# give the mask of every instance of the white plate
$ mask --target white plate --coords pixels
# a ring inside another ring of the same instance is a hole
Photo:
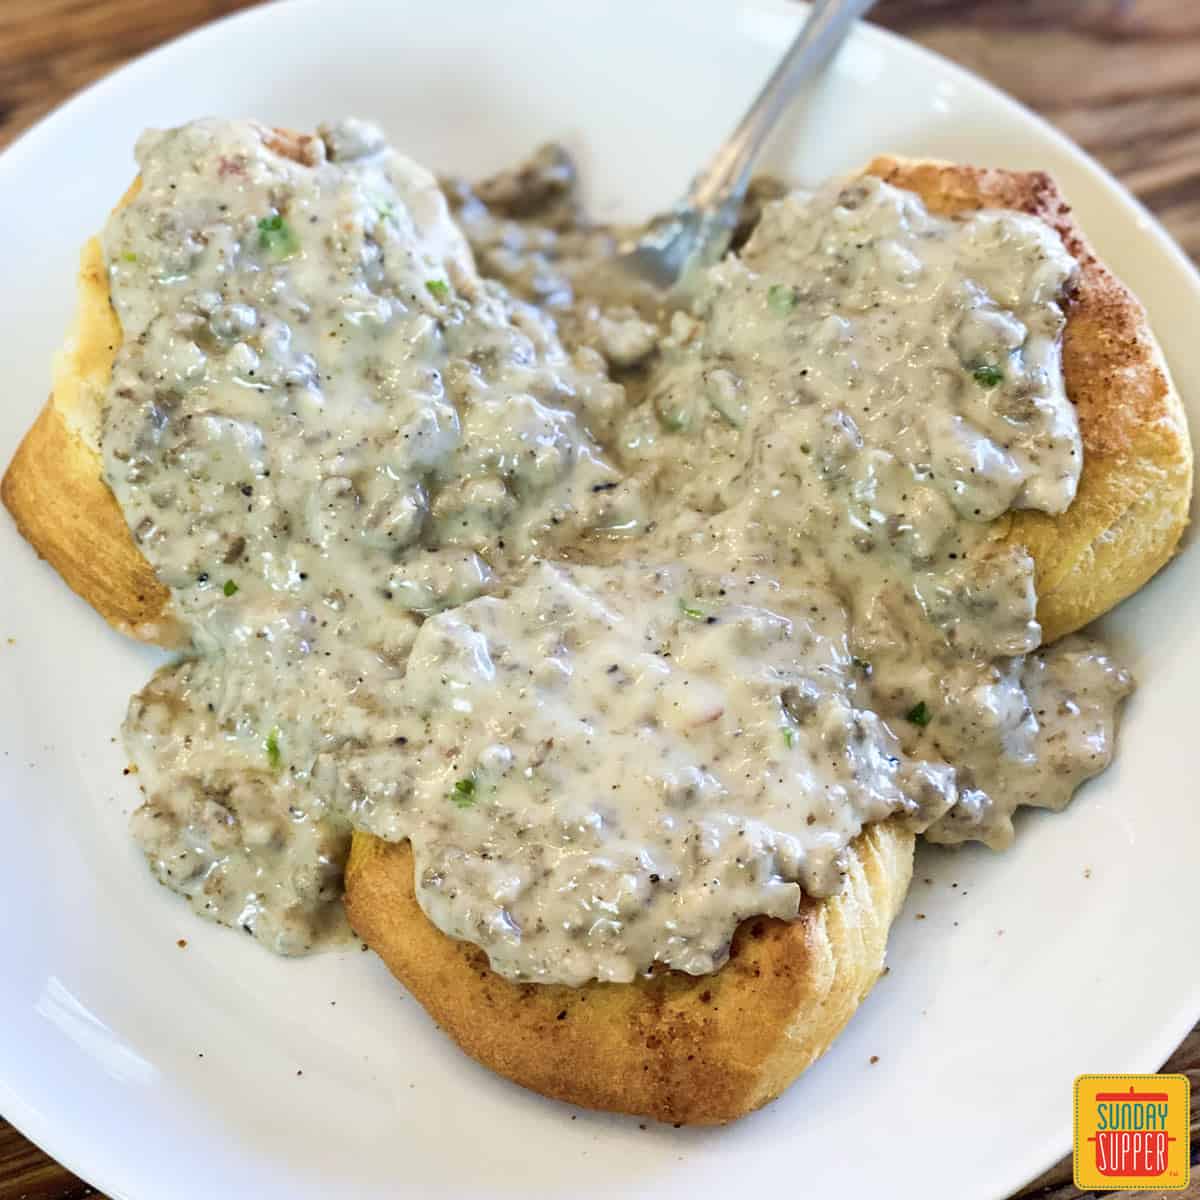
[[[1200,629],[1188,610],[1200,588],[1200,552],[1186,555],[1109,622],[1142,680],[1123,732],[1119,764],[1064,815],[1026,818],[1013,852],[922,853],[912,894],[892,940],[891,969],[835,1048],[777,1104],[725,1131],[684,1131],[569,1110],[508,1085],[460,1056],[372,956],[354,951],[298,963],[273,959],[245,938],[201,923],[150,878],[124,832],[136,796],[114,738],[128,695],[145,680],[156,657],[111,633],[0,520],[0,787],[7,827],[0,885],[4,964],[0,987],[0,1113],[113,1197],[285,1197],[702,1195],[786,1186],[813,1195],[988,1199],[1008,1193],[1067,1149],[1075,1073],[1157,1068],[1200,1012],[1200,948],[1190,907],[1200,829],[1193,749]],[[799,19],[787,0],[441,2],[344,0],[254,9],[149,55],[68,104],[0,158],[0,227],[7,233],[0,305],[6,402],[0,415],[0,459],[6,460],[46,395],[51,357],[70,316],[77,249],[129,181],[136,133],[208,113],[251,115],[301,129],[343,112],[379,117],[402,148],[431,166],[479,174],[507,163],[550,135],[578,150],[596,213],[638,215],[670,201],[752,94]],[[1102,253],[1146,302],[1185,396],[1200,397],[1200,281],[1159,228],[1107,176],[1046,125],[956,67],[877,30],[860,31],[777,147],[776,165],[808,182],[885,150],[1052,170]]]

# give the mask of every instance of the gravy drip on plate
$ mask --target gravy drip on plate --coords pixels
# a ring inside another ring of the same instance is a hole
[[[1074,497],[1083,451],[1059,364],[1063,294],[1074,265],[1049,227],[1017,213],[935,218],[915,196],[869,178],[767,203],[747,244],[708,274],[691,310],[660,317],[646,296],[588,292],[595,265],[612,253],[613,235],[576,219],[570,163],[554,149],[476,189],[448,184],[457,222],[427,172],[391,151],[373,126],[343,121],[282,157],[273,134],[249,123],[207,121],[142,138],[142,189],[104,233],[111,291],[124,331],[103,426],[106,475],[140,544],[193,631],[193,653],[161,671],[132,703],[125,734],[147,797],[133,828],[155,872],[197,909],[291,954],[342,935],[340,877],[351,829],[413,842],[421,907],[443,931],[479,944],[502,975],[541,982],[627,981],[658,963],[698,974],[720,967],[738,921],[757,914],[795,917],[801,896],[836,892],[845,849],[866,823],[896,817],[940,841],[1009,842],[1018,805],[1060,806],[1110,759],[1118,704],[1132,683],[1099,645],[1078,636],[1040,650],[1032,560],[998,539],[996,517],[1019,508],[1061,513]]]

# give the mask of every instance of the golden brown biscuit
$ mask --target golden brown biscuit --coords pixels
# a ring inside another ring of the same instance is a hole
[[[99,443],[101,407],[122,331],[109,302],[107,276],[99,241],[93,237],[83,249],[78,286],[78,306],[75,324],[56,360],[52,396],[21,443],[0,484],[0,495],[23,536],[55,567],[69,585],[117,629],[141,640],[171,645],[179,641],[183,631],[171,615],[169,593],[138,549],[114,496],[103,479]]]
[[[171,611],[170,596],[142,555],[104,478],[99,444],[102,406],[122,332],[110,301],[107,274],[99,238],[90,239],[81,253],[75,323],[55,362],[53,389],[47,404],[19,446],[0,484],[0,498],[31,545],[58,570],[68,585],[118,630],[144,641],[173,647],[187,636]],[[312,161],[313,136],[262,127],[263,141],[275,152],[300,162]],[[137,178],[118,202],[118,208],[132,200],[141,186]]]
[[[1077,498],[1065,514],[1055,516],[1029,511],[1011,514],[996,525],[1008,542],[1027,546],[1037,567],[1038,616],[1047,643],[1080,628],[1136,591],[1170,559],[1186,526],[1192,490],[1192,449],[1182,403],[1141,304],[1097,258],[1052,179],[1042,172],[1015,172],[880,156],[865,171],[919,194],[930,210],[947,216],[984,207],[1015,209],[1035,215],[1054,227],[1080,268],[1068,306],[1062,356],[1067,395],[1076,407],[1084,449],[1084,463]]]
[[[728,964],[711,976],[667,972],[628,984],[591,983],[581,987],[511,983],[493,972],[482,949],[447,937],[426,919],[415,898],[411,847],[355,834],[346,877],[346,906],[352,925],[442,1027],[472,1058],[539,1093],[583,1106],[649,1116],[666,1122],[716,1124],[731,1121],[776,1097],[831,1044],[881,974],[888,931],[902,904],[911,878],[914,837],[890,821],[872,826],[855,841],[848,856],[846,882],[839,895],[823,903],[806,899],[795,923],[759,917],[742,923],[734,939]]]

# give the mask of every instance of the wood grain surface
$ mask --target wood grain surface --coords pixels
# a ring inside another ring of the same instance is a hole
[[[873,19],[930,47],[986,77],[1049,118],[1123,180],[1162,220],[1193,259],[1200,259],[1200,0],[880,0]],[[243,0],[0,0],[0,147],[82,87],[136,55],[192,27],[248,5]],[[0,1119],[0,1200],[79,1200],[99,1193],[51,1161]],[[1065,1161],[1019,1194],[1025,1200],[1070,1200],[1086,1195],[1072,1187],[1070,1163]],[[1200,1025],[1169,1061],[1166,1069],[1189,1074],[1195,1098],[1200,1094]],[[1183,1193],[1140,1192],[1144,1200],[1200,1200],[1200,1177]],[[1200,1176],[1200,1119],[1193,1104],[1193,1176]]]

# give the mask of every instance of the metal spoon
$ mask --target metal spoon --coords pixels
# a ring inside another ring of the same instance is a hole
[[[694,272],[719,260],[728,247],[755,161],[767,137],[800,87],[820,71],[842,44],[856,19],[872,8],[875,0],[815,0],[800,32],[732,134],[695,179],[684,199],[670,212],[655,219],[637,241],[622,247],[613,267],[663,291],[685,283]]]

